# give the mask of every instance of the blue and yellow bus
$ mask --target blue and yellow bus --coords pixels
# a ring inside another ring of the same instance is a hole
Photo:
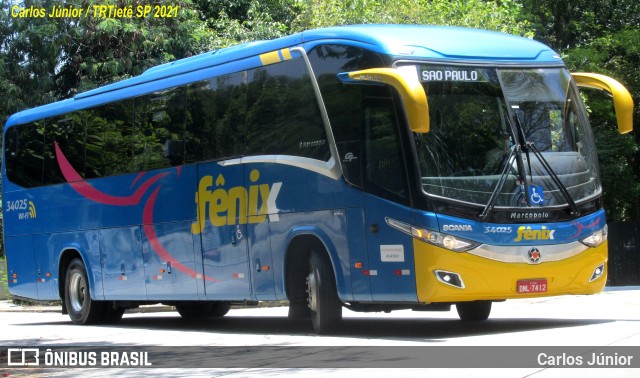
[[[391,25],[365,25],[313,30],[274,40],[248,43],[153,67],[138,76],[10,116],[4,128],[2,192],[9,289],[14,296],[39,300],[61,300],[73,323],[84,324],[119,321],[125,309],[152,303],[171,304],[185,318],[224,316],[234,303],[289,300],[289,318],[310,318],[317,333],[331,332],[341,320],[343,307],[354,311],[449,310],[454,304],[462,320],[483,320],[489,316],[492,302],[513,298],[596,293],[604,288],[607,271],[607,230],[594,140],[577,85],[604,89],[612,94],[621,133],[632,130],[630,94],[617,81],[597,74],[569,73],[558,54],[539,42],[500,33],[464,28]]]

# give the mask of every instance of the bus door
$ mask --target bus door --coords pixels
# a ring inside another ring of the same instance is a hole
[[[199,264],[199,260],[196,256],[192,227],[194,210],[194,190],[196,179],[196,166],[187,166],[182,168],[180,173],[173,183],[174,187],[164,187],[159,192],[154,212],[154,224],[144,224],[145,236],[143,240],[143,251],[147,281],[147,295],[150,300],[157,299],[168,299],[191,300],[198,299],[203,289],[201,281],[198,277],[202,274],[202,270],[197,271]]]
[[[251,271],[253,292],[256,300],[271,300],[275,299],[275,293],[273,265],[269,227],[270,216],[266,214],[266,207],[265,188],[269,188],[273,191],[274,184],[270,184],[266,183],[265,177],[269,177],[268,172],[268,168],[259,169],[254,166],[249,165],[245,165],[245,186],[248,192],[247,221],[247,239],[249,251],[249,263]],[[278,189],[281,184],[277,182]]]
[[[363,158],[364,212],[369,266],[365,269],[370,277],[372,297],[374,301],[417,301],[416,294],[412,236],[399,230],[397,225],[409,225],[411,217],[404,162],[398,130],[398,124],[392,99],[383,99],[367,100],[364,107]]]
[[[192,225],[192,232],[199,240],[202,256],[206,298],[214,300],[238,300],[251,299],[249,265],[247,245],[247,190],[244,185],[244,168],[242,164],[223,165],[216,162],[209,162],[198,165],[197,210],[198,220]]]

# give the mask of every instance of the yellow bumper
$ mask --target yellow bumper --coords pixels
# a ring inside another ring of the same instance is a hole
[[[600,292],[605,287],[607,267],[604,274],[592,282],[589,281],[596,267],[607,262],[608,245],[606,241],[597,247],[588,249],[572,257],[559,261],[542,263],[535,265],[523,263],[508,263],[496,261],[466,253],[457,253],[414,239],[415,265],[418,300],[423,303],[471,301],[476,300],[494,300],[574,294],[592,294]],[[546,293],[522,294],[517,293],[517,281],[525,279],[547,279]],[[442,270],[459,274],[466,288],[457,288],[439,281],[433,271]]]

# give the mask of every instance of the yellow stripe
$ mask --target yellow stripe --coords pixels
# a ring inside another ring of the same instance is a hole
[[[290,53],[289,49],[282,49],[280,51],[284,59],[284,60],[288,60],[292,59],[291,53]]]
[[[260,59],[263,65],[267,65],[277,63],[281,61],[280,57],[279,56],[278,51],[271,51],[273,52],[265,53],[260,55]]]

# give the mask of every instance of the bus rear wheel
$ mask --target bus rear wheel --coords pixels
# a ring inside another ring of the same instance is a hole
[[[95,301],[91,299],[90,288],[86,268],[82,260],[78,258],[72,260],[67,269],[65,279],[65,304],[71,321],[75,324],[92,324],[99,323],[102,319],[104,307],[104,302]]]
[[[456,308],[459,316],[461,320],[466,321],[482,321],[488,319],[491,311],[492,303],[491,301],[473,301],[469,302],[462,302],[456,304]]]
[[[181,304],[177,304],[176,308],[181,317],[185,319],[217,318],[225,316],[230,309],[230,305],[228,302],[218,301],[213,301],[211,302],[192,302]]]
[[[308,302],[310,310],[312,323],[314,331],[319,334],[327,334],[333,332],[337,327],[342,317],[342,305],[338,298],[333,271],[325,256],[316,251],[312,251],[310,257],[310,271],[307,277]]]

